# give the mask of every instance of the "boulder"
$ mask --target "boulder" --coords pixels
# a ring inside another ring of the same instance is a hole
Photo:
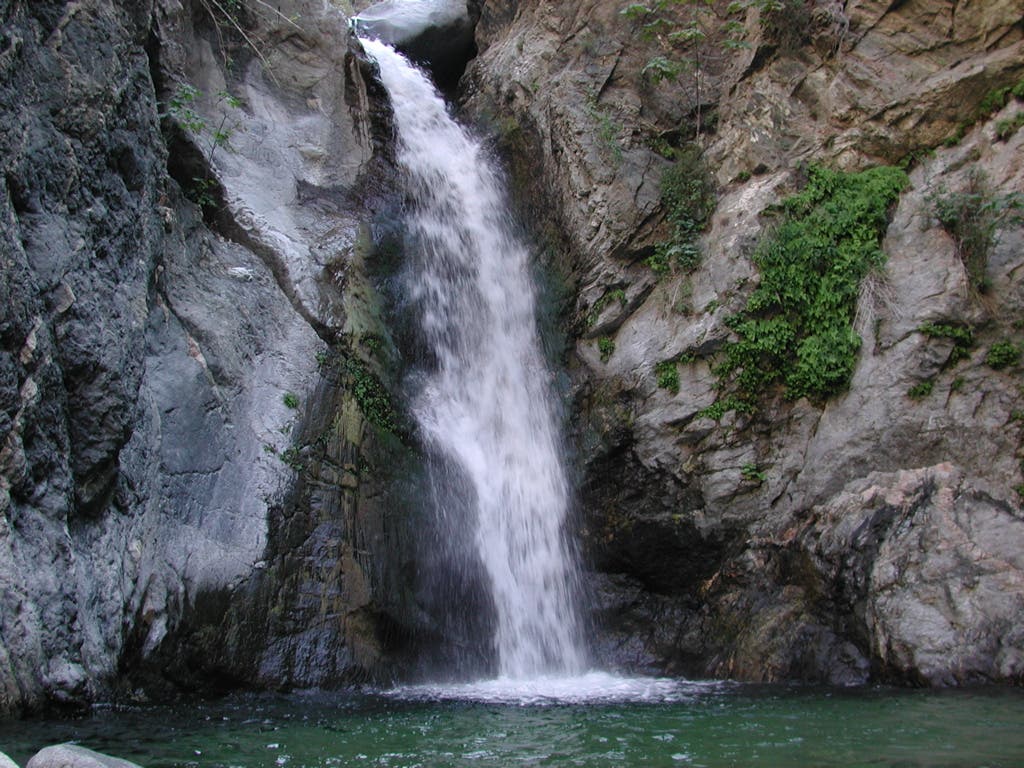
[[[136,763],[103,754],[89,749],[72,744],[62,744],[44,748],[31,758],[25,768],[140,768]]]

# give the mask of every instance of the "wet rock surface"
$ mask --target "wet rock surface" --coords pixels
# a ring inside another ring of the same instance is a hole
[[[362,263],[373,239],[367,224],[388,209],[386,109],[356,52],[346,49],[346,18],[320,3],[297,1],[264,16],[238,18],[252,45],[204,2],[121,3],[116,2],[4,4],[2,65],[3,157],[0,391],[0,714],[51,706],[73,707],[116,691],[133,696],[180,687],[323,685],[392,674],[409,590],[397,573],[402,553],[403,506],[388,498],[386,466],[397,471],[410,449],[366,420],[353,391],[370,374],[385,391],[397,373],[393,364],[374,360],[360,340],[387,339],[375,288]]]

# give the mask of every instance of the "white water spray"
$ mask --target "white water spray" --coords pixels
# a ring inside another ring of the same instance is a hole
[[[548,372],[539,347],[527,249],[513,234],[498,177],[480,144],[455,123],[427,77],[386,44],[363,39],[365,50],[378,62],[382,80],[392,99],[398,141],[397,160],[409,179],[410,210],[407,225],[415,245],[418,270],[408,286],[434,361],[413,401],[412,411],[428,441],[469,478],[474,495],[476,553],[485,567],[497,616],[495,644],[501,677],[523,679],[541,676],[570,676],[582,672],[585,665],[573,592],[577,569],[564,535],[569,496]]]

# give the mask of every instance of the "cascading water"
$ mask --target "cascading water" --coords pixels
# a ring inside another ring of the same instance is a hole
[[[362,40],[365,50],[378,62],[382,82],[391,96],[398,141],[397,159],[408,180],[409,211],[407,225],[414,247],[415,271],[407,287],[432,359],[413,398],[412,411],[428,443],[467,478],[473,515],[475,555],[484,567],[496,614],[494,643],[500,677],[521,680],[544,676],[571,676],[583,671],[585,664],[574,596],[577,570],[564,534],[569,496],[548,372],[539,347],[527,248],[514,236],[498,177],[481,146],[454,121],[427,77],[389,46],[374,40]]]

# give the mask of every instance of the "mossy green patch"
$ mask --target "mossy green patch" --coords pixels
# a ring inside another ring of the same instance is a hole
[[[934,388],[934,382],[931,380],[926,380],[918,383],[910,388],[907,393],[908,397],[915,400],[920,400],[929,396],[932,392]]]
[[[670,359],[658,363],[655,367],[655,371],[658,387],[671,391],[673,394],[678,393],[680,384],[677,366],[675,359]]]

